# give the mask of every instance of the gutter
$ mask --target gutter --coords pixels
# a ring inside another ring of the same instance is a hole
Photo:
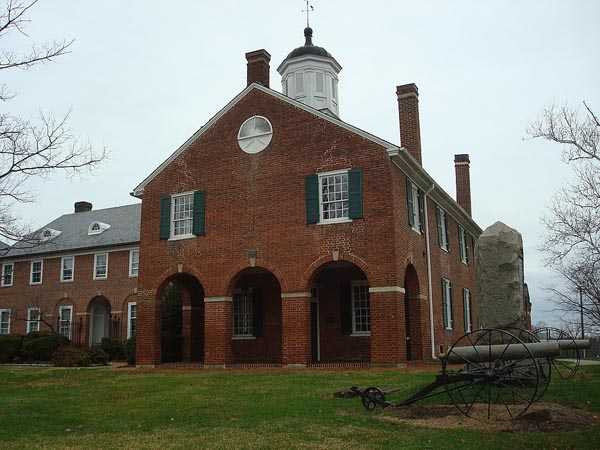
[[[429,195],[435,188],[435,183],[433,183],[429,189],[424,194],[425,225],[426,250],[427,260],[428,295],[431,342],[431,351],[432,359],[437,359],[435,348],[435,337],[434,324],[433,311],[432,288],[432,278],[430,240],[428,220],[428,204],[427,200]]]

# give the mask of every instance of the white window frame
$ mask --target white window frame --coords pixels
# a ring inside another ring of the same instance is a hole
[[[129,278],[138,277],[139,271],[139,248],[133,248],[135,249],[130,249],[129,254]],[[137,266],[135,269],[135,274],[133,271],[133,256],[136,251],[138,256],[137,259]]]
[[[103,252],[101,253],[95,253],[94,256],[93,280],[104,280],[108,278],[109,260],[109,253],[107,252]],[[97,257],[102,255],[106,255],[106,268],[105,275],[103,276],[97,276]]]
[[[131,328],[132,319],[136,321],[135,329],[137,333],[137,303],[135,302],[129,302],[127,305],[127,335],[128,339],[133,337],[132,332],[132,326]],[[132,317],[132,307],[135,307],[135,316]]]
[[[463,226],[462,225],[458,225],[458,231],[460,254],[460,259],[463,264],[468,264],[467,245],[466,238],[467,240],[467,234]]]
[[[28,307],[27,312],[27,319],[26,330],[27,334],[28,334],[32,332],[39,332],[40,330],[41,315],[41,311],[39,307]],[[32,320],[31,315],[32,311],[37,311],[38,315],[38,319],[36,320]],[[34,327],[32,327],[32,323],[33,324],[37,325]]]
[[[417,185],[410,180],[411,193],[412,203],[412,212],[413,222],[412,229],[419,234],[421,234],[421,218],[420,214],[419,193],[419,189]]]
[[[74,281],[75,261],[75,256],[73,255],[67,255],[69,256],[65,256],[61,257],[60,276],[60,281],[63,282],[72,282]],[[64,264],[67,259],[72,259],[71,278],[67,280],[64,276]],[[94,259],[95,261],[95,256]]]
[[[350,212],[350,196],[349,173],[350,169],[342,169],[333,171],[317,173],[318,180],[319,198],[319,219],[318,224],[326,224],[345,223],[352,222],[352,220],[349,216]],[[347,179],[348,190],[347,194],[348,196],[346,200],[345,200],[348,204],[348,216],[344,217],[329,219],[324,219],[323,216],[324,212],[323,207],[323,190],[322,186],[323,178],[324,178],[336,175],[346,175]]]
[[[301,72],[295,72],[294,75],[294,79],[295,91],[296,97],[305,95],[305,85],[304,72],[299,71]],[[300,79],[300,83],[298,82]]]
[[[467,288],[463,288],[463,310],[464,328],[466,333],[471,332],[472,328],[471,317],[471,291]]]
[[[0,309],[0,335],[6,335],[10,334],[11,322],[11,310],[9,309]],[[4,322],[1,322],[2,313],[7,313],[8,319],[6,322],[7,323],[6,332],[2,332],[2,323]]]
[[[194,191],[187,192],[179,193],[171,195],[170,227],[170,236],[169,240],[187,239],[196,237],[193,233],[193,224],[194,202]],[[175,199],[180,197],[184,197],[187,196],[191,196],[191,203],[192,207],[191,211],[193,216],[188,220],[191,220],[190,233],[178,235],[175,235]]]
[[[444,277],[442,278],[444,287],[442,295],[443,297],[443,307],[445,311],[445,315],[446,321],[443,325],[445,330],[453,330],[452,309],[451,281]],[[444,318],[444,313],[441,317]]]
[[[73,306],[71,305],[61,305],[60,307],[59,305],[58,318],[58,333],[63,336],[67,337],[70,341],[72,339],[73,317]],[[66,334],[61,333],[62,325],[61,326],[62,318],[62,311],[65,310],[69,310],[69,317],[68,321],[69,323],[68,336],[64,335]]]
[[[8,287],[13,286],[14,280],[14,263],[3,263],[2,266],[2,272],[0,282],[0,286],[4,287]],[[6,269],[7,267],[11,267],[11,274],[10,283],[5,283],[5,279]]]
[[[441,249],[447,252],[450,250],[448,245],[449,241],[448,236],[448,225],[447,220],[448,220],[446,211],[438,205],[436,205],[438,212],[437,216],[439,219],[439,223],[437,224],[438,230],[441,230],[441,236],[442,238],[440,243],[439,241],[439,245]]]
[[[233,325],[233,334],[232,339],[237,340],[250,340],[256,338],[255,334],[256,330],[254,328],[254,316],[253,291],[251,287],[243,290],[239,289],[235,290],[232,301],[233,303],[232,307]],[[245,310],[241,312],[248,317],[244,320],[247,324],[248,332],[236,332],[236,308],[235,303],[238,296],[243,296],[246,306]]]
[[[41,285],[43,282],[43,259],[36,259],[31,261],[30,266],[30,285]],[[40,280],[35,282],[33,281],[34,273],[34,264],[37,264],[35,263],[40,263],[40,270],[39,272],[40,276]]]
[[[368,284],[367,280],[358,280],[356,281],[352,281],[351,286],[351,294],[352,316],[352,331],[351,336],[371,336],[370,324],[371,326],[370,307],[370,298]],[[357,309],[356,311],[355,287],[365,287],[367,295],[368,311],[368,331],[357,330],[356,325],[356,317]]]

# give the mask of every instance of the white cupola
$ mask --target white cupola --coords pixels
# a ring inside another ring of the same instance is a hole
[[[335,58],[323,48],[313,45],[312,40],[313,30],[308,26],[304,31],[305,39],[305,45],[294,49],[284,60],[277,69],[282,78],[282,86],[284,94],[309,106],[337,117],[339,117],[338,75],[342,68]]]

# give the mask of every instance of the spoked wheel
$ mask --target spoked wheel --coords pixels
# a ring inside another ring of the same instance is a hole
[[[370,387],[365,390],[364,394],[361,399],[363,405],[367,411],[373,411],[378,406],[385,406],[385,396],[384,392],[380,389],[376,387]]]
[[[536,401],[542,398],[546,391],[551,381],[552,367],[552,358],[536,358],[540,374],[540,385],[535,399]],[[520,328],[503,328],[504,331],[507,331],[525,343],[535,343],[540,342],[540,339],[532,332],[528,330]]]
[[[568,341],[573,350],[561,350],[560,356],[551,359],[552,366],[556,371],[561,379],[568,379],[573,377],[579,368],[582,351],[577,346],[575,338],[569,333],[561,329],[549,327],[534,329],[533,334],[541,341],[549,341],[551,342]],[[570,363],[563,360],[565,358],[574,359],[576,363]]]
[[[523,414],[535,400],[541,383],[540,370],[536,359],[523,341],[510,332],[498,329],[481,329],[466,334],[454,343],[445,355],[446,361],[443,370],[450,379],[459,380],[445,385],[446,392],[457,409],[466,416],[481,420],[499,419],[506,420],[515,418]],[[463,364],[463,368],[455,372],[447,371],[447,364]]]

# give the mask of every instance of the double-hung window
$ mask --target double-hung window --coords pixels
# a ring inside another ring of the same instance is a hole
[[[10,334],[10,327],[11,311],[8,309],[0,309],[0,335],[5,335]]]
[[[13,281],[14,263],[7,263],[2,265],[2,273],[1,286],[4,287],[12,286],[13,285]]]
[[[352,283],[352,335],[370,335],[370,305],[368,284],[363,281],[356,281]]]
[[[37,307],[29,307],[27,311],[27,333],[36,332],[40,331],[40,309]]]
[[[424,206],[423,192],[411,181],[407,177],[406,190],[408,220],[409,226],[415,231],[419,233],[423,232],[424,220]]]
[[[72,314],[73,308],[69,305],[62,305],[59,307],[58,328],[58,333],[66,338],[71,339],[72,327]]]
[[[139,272],[139,249],[135,248],[137,249],[131,249],[129,255],[129,277],[137,277]]]
[[[463,290],[463,303],[464,325],[464,329],[465,333],[470,332],[472,328],[471,307],[471,294],[469,289],[465,288]]]
[[[65,256],[61,258],[61,267],[60,282],[69,282],[73,281],[74,277],[74,256]]]
[[[350,169],[312,174],[305,177],[305,200],[307,224],[328,224],[346,222],[363,218],[363,171],[359,168]]]
[[[449,251],[448,229],[447,222],[447,214],[445,210],[438,206],[436,206],[437,232],[438,230],[438,243],[441,248],[446,251]]]
[[[128,305],[128,314],[127,337],[131,338],[136,335],[137,315],[137,306],[135,302],[129,302]]]
[[[187,193],[185,194],[180,194],[172,196],[171,231],[171,238],[177,238],[192,237],[193,235],[192,231],[193,223],[193,210],[194,202],[193,193]]]
[[[460,258],[462,263],[468,264],[469,260],[469,252],[467,240],[467,235],[464,228],[460,224],[458,227],[459,246],[460,250]]]
[[[320,223],[331,223],[349,220],[349,190],[348,171],[338,171],[319,174],[320,202]]]
[[[233,298],[233,338],[250,338],[255,336],[254,323],[254,293],[252,288],[236,291]]]
[[[453,330],[453,319],[452,296],[452,285],[451,281],[443,277],[441,282],[442,294],[442,302],[443,320],[444,328],[447,330]]]
[[[43,260],[39,260],[35,260],[31,262],[30,277],[30,284],[34,285],[35,284],[42,284],[43,268]]]
[[[93,278],[96,280],[101,279],[106,279],[108,275],[108,253],[99,253],[94,255],[94,274]]]

